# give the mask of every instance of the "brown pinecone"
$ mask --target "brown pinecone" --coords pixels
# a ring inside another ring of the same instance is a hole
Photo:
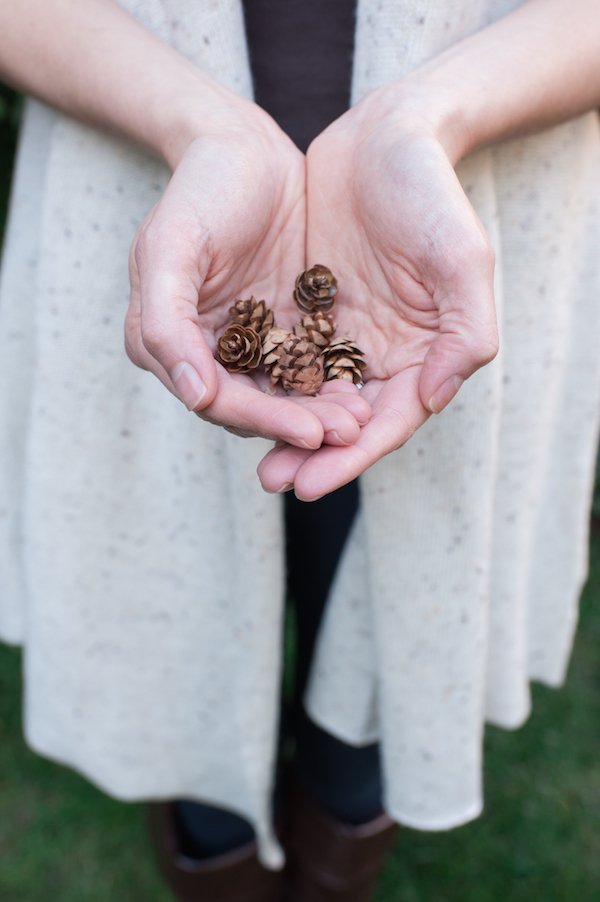
[[[257,332],[252,328],[234,323],[229,326],[219,340],[217,346],[217,358],[230,372],[246,373],[256,368],[261,361],[262,353],[262,342]]]
[[[325,312],[331,309],[337,289],[337,280],[328,267],[317,264],[310,269],[299,274],[296,279],[293,296],[299,308],[306,313],[311,313],[317,311]]]
[[[318,347],[306,338],[301,338],[289,332],[281,341],[273,345],[270,352],[262,359],[270,374],[273,386],[280,382],[285,391],[293,390],[306,394],[316,394],[322,384],[324,376],[323,363],[320,352]],[[275,332],[281,332],[285,330],[271,330],[271,334]]]
[[[335,327],[332,315],[328,313],[317,312],[310,314],[305,314],[300,321],[294,328],[294,332],[298,337],[307,338],[321,349],[328,345],[335,331]]]
[[[264,300],[257,301],[252,295],[250,299],[237,299],[229,311],[233,323],[251,327],[257,332],[262,340],[274,325],[274,314],[267,306]]]
[[[364,353],[349,338],[343,337],[332,341],[322,352],[325,372],[325,380],[342,379],[361,386],[363,382],[362,373],[367,364],[364,358]]]

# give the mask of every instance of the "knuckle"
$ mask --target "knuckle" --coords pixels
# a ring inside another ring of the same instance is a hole
[[[143,356],[140,349],[139,329],[132,316],[128,313],[125,320],[124,327],[124,345],[126,353],[131,362],[142,368],[142,360]]]
[[[496,330],[490,331],[486,334],[477,336],[473,343],[472,350],[474,360],[477,365],[481,366],[491,362],[497,355],[499,348],[499,344],[498,335]]]
[[[166,343],[167,338],[164,326],[155,320],[153,320],[146,323],[142,322],[141,335],[143,345],[147,351],[155,357],[159,356]]]
[[[124,344],[127,356],[132,363],[140,368],[142,366],[141,357],[139,350],[135,342],[131,341],[126,335]]]
[[[467,235],[461,243],[457,253],[458,261],[461,266],[479,264],[487,269],[494,263],[494,250],[489,240],[485,234],[479,231],[473,231],[467,238]]]
[[[137,238],[132,248],[132,257],[138,269],[142,267],[147,256],[146,241],[141,233]]]
[[[486,274],[486,279],[491,279],[495,263],[495,252],[487,236],[479,230],[472,230],[467,233],[453,239],[452,247],[436,251],[436,264],[444,280],[450,283],[461,282],[466,273],[475,271]]]
[[[138,236],[136,235],[130,246],[128,258],[130,275],[137,262],[137,254]]]

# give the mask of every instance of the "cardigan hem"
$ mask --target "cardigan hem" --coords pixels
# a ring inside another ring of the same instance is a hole
[[[392,819],[398,822],[401,826],[425,832],[440,832],[450,830],[464,825],[478,818],[483,812],[483,802],[480,798],[459,812],[441,814],[430,818],[416,816],[412,813],[405,812],[401,809],[386,806],[386,811]]]
[[[97,789],[114,800],[124,803],[141,804],[178,799],[184,799],[226,809],[248,820],[255,830],[259,861],[269,870],[281,870],[285,863],[285,856],[271,825],[261,827],[256,817],[256,813],[240,806],[232,805],[231,800],[205,793],[196,793],[176,783],[159,791],[148,787],[131,788],[131,781],[127,779],[123,782],[114,781],[76,759],[52,748],[52,744],[34,736],[32,731],[25,726],[23,733],[25,742],[30,750],[53,763],[70,769],[86,780]]]

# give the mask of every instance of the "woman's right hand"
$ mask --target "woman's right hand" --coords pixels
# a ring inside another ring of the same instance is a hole
[[[319,398],[268,396],[251,376],[228,373],[214,358],[216,338],[229,321],[229,309],[236,298],[253,296],[266,299],[280,325],[288,326],[298,318],[291,295],[296,274],[305,268],[305,158],[265,112],[253,104],[236,98],[232,116],[221,109],[217,121],[189,143],[175,164],[172,177],[159,203],[151,210],[138,231],[130,255],[131,297],[126,322],[126,348],[133,363],[154,373],[189,408],[202,417],[243,435],[259,435],[306,448],[318,448],[322,443],[349,444],[357,439],[360,425],[369,419],[369,404],[358,396],[341,390]]]

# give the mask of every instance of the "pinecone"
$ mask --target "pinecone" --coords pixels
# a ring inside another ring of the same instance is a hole
[[[282,340],[273,345],[271,349],[263,359],[264,363],[270,374],[272,384],[276,385],[279,381],[286,391],[294,390],[306,394],[316,394],[321,386],[324,376],[323,363],[320,352],[318,347],[306,338],[301,338],[289,332]],[[285,330],[271,330],[271,334],[275,332],[281,332]]]
[[[304,315],[299,323],[294,328],[294,332],[298,337],[307,338],[321,349],[328,345],[335,331],[335,327],[332,315],[328,313],[317,312]]]
[[[230,372],[247,373],[257,367],[261,360],[262,354],[262,342],[256,331],[252,328],[234,323],[227,328],[219,340],[217,346],[217,358]]]
[[[274,314],[267,306],[264,300],[257,301],[253,295],[250,299],[239,299],[235,301],[229,312],[233,323],[253,328],[263,340],[268,332],[274,325]]]
[[[325,312],[331,309],[337,289],[337,280],[328,267],[317,264],[310,269],[299,274],[295,281],[294,299],[299,308],[306,313],[311,313],[317,311]]]
[[[322,351],[326,380],[341,379],[359,385],[363,384],[362,372],[367,366],[363,353],[349,338],[343,337],[334,340]]]

